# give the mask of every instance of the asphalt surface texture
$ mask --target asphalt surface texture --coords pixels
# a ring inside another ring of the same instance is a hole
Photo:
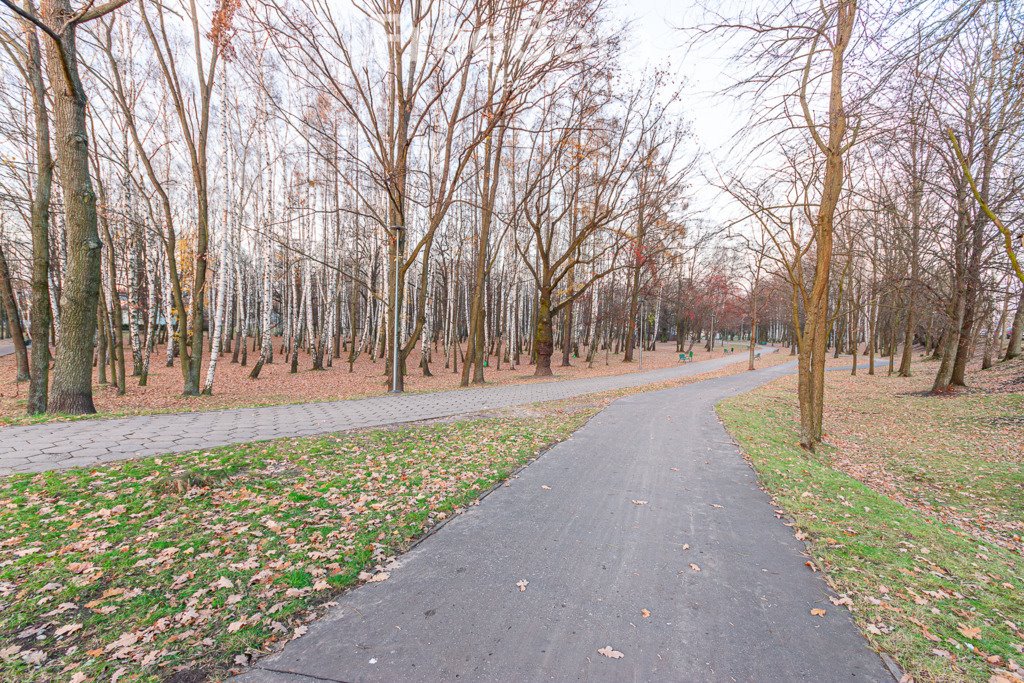
[[[309,626],[309,632],[235,679],[238,683],[408,681],[894,681],[897,673],[870,649],[845,608],[833,606],[826,581],[805,566],[804,546],[778,516],[713,409],[717,402],[795,370],[792,364],[622,398],[594,417],[588,424],[399,558],[386,581],[369,583],[343,594],[325,618]],[[814,608],[826,609],[825,617],[810,615]]]

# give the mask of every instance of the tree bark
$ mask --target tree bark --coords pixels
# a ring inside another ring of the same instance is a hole
[[[76,41],[77,24],[69,0],[45,0],[41,4],[43,19],[48,26],[55,27],[62,42],[48,41],[46,52],[49,81],[53,90],[55,137],[59,175],[63,193],[68,258],[67,271],[61,292],[62,335],[57,348],[51,395],[48,410],[55,413],[86,414],[95,412],[92,394],[92,362],[100,281],[100,251],[102,246],[97,229],[96,199],[89,172],[89,152],[86,122],[86,97],[78,72]]]
[[[1015,315],[1013,319],[1012,328],[1008,345],[1006,352],[1004,356],[1004,360],[1011,360],[1020,356],[1022,352],[1022,339],[1024,339],[1024,290],[1022,290]]]
[[[0,246],[0,295],[7,316],[17,364],[17,382],[30,380],[29,362],[21,318],[10,275],[9,266],[1,243]]]

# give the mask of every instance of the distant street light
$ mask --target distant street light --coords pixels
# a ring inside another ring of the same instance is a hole
[[[400,312],[399,298],[400,284],[400,236],[404,226],[393,225],[388,228],[394,233],[395,245],[393,303],[394,307],[392,370],[392,385],[390,393],[397,394],[402,393],[400,382],[401,377],[399,340]]]

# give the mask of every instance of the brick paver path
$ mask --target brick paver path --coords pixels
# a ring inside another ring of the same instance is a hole
[[[560,381],[550,381],[361,399],[203,412],[164,414],[0,428],[0,475],[77,467],[168,453],[181,452],[252,441],[303,436],[447,417],[490,409],[568,398],[597,392],[645,385],[716,370],[728,365],[746,361],[746,354],[739,353],[701,362],[639,373]]]

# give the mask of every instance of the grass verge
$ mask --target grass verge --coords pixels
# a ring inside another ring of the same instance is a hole
[[[1024,560],[1004,526],[987,535],[975,524],[960,521],[984,519],[1008,520],[1020,508],[1022,475],[1019,454],[1008,448],[1003,412],[1019,412],[1022,396],[1006,393],[998,400],[981,391],[948,399],[924,397],[913,389],[928,378],[845,377],[832,372],[827,379],[830,411],[826,425],[833,445],[812,456],[798,447],[794,378],[787,378],[721,403],[718,412],[759,475],[761,483],[793,521],[798,538],[806,540],[814,562],[843,599],[875,648],[892,655],[915,681],[1021,681],[1024,649]],[[964,443],[975,449],[972,457],[963,457]],[[952,518],[938,501],[957,508]]]
[[[0,680],[108,680],[120,671],[120,680],[197,680],[220,677],[248,662],[250,656],[296,637],[338,590],[361,580],[385,580],[388,561],[436,522],[456,513],[552,443],[567,437],[595,411],[584,406],[540,417],[489,419],[254,444],[126,462],[106,467],[10,476],[0,482]]]

